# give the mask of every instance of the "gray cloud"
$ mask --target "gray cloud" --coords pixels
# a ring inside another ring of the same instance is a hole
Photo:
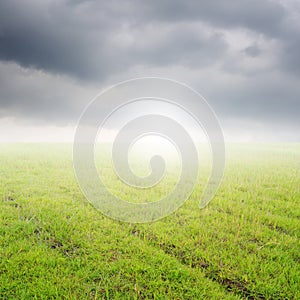
[[[296,129],[299,125],[300,99],[299,79],[300,73],[300,7],[294,1],[264,0],[185,1],[177,0],[131,1],[127,0],[97,1],[49,1],[29,0],[21,3],[16,0],[2,0],[0,4],[0,106],[0,117],[10,116],[59,124],[75,123],[82,109],[96,92],[107,84],[130,77],[151,75],[168,77],[187,82],[204,93],[224,120],[238,118],[281,125]]]
[[[254,57],[258,56],[261,52],[261,50],[256,45],[252,45],[252,46],[247,47],[243,50],[245,54],[250,55],[248,56]]]
[[[283,40],[290,55],[287,63],[294,59],[293,49],[298,46],[289,36],[292,24],[288,24],[288,11],[281,5],[275,2],[256,0],[192,1],[124,1],[48,1],[28,1],[22,5],[16,0],[3,0],[0,5],[1,30],[0,41],[0,56],[2,60],[16,61],[26,67],[34,67],[53,72],[61,72],[82,78],[95,79],[102,79],[112,73],[127,69],[133,64],[159,64],[178,63],[199,64],[198,59],[201,55],[206,57],[201,62],[213,59],[224,49],[226,43],[219,34],[213,33],[207,37],[203,37],[203,32],[195,27],[186,25],[192,22],[205,22],[216,28],[245,28],[270,37]]]
[[[169,24],[151,23],[151,17],[145,22],[140,21],[139,11],[135,7],[129,15],[125,14],[131,7],[129,2],[86,1],[73,3],[69,2],[47,2],[28,1],[25,6],[14,0],[1,2],[0,7],[1,28],[0,41],[0,60],[15,61],[25,67],[32,67],[55,73],[63,73],[89,80],[102,79],[113,73],[128,69],[135,64],[157,64],[186,63],[192,65],[202,63],[207,64],[207,57],[213,59],[226,47],[226,43],[218,33],[206,37],[203,31],[195,29],[191,26],[174,22]],[[135,3],[142,10],[141,4]]]
[[[242,27],[249,28],[258,32],[269,35],[276,36],[280,30],[280,25],[286,15],[286,11],[280,4],[271,1],[249,0],[241,0],[205,1],[197,1],[197,0],[185,2],[178,0],[174,1],[166,0],[161,1],[155,1],[155,5],[149,5],[148,10],[162,19],[177,20],[188,20],[192,19],[197,20],[202,20],[216,26],[226,27],[230,28],[235,27]]]
[[[77,82],[66,77],[49,74],[35,70],[22,68],[15,64],[0,63],[0,80],[1,84],[0,95],[1,102],[0,109],[0,118],[8,117],[12,116],[19,119],[29,121],[38,125],[51,123],[63,126],[74,123],[78,118],[80,113],[92,98],[99,91],[87,85],[78,85]]]

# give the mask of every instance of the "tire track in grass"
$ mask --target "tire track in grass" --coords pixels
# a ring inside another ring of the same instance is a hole
[[[36,218],[30,223],[31,227],[24,232],[25,236],[31,236],[36,245],[43,244],[47,246],[45,251],[49,251],[49,255],[61,255],[70,261],[81,257],[85,255],[91,256],[84,249],[88,247],[90,253],[96,250],[91,241],[84,239],[82,244],[77,243],[82,237],[83,229],[78,230],[78,224],[85,225],[86,218],[78,218],[74,214],[74,220],[70,224],[65,215],[60,215],[59,210],[51,205],[46,205],[41,207],[41,214],[37,213]],[[185,273],[189,273],[189,278],[182,277],[186,286],[190,293],[196,292],[203,293],[210,295],[226,296],[228,292],[218,285],[216,285],[209,281],[203,282],[205,275],[201,270],[191,270],[186,264],[182,264],[177,258],[171,256],[161,249],[148,244],[145,245],[142,241],[136,243],[136,237],[133,233],[129,234],[124,233],[118,223],[111,222],[103,223],[101,219],[95,222],[101,226],[103,231],[114,232],[118,241],[125,239],[132,240],[125,251],[116,260],[113,252],[113,259],[109,259],[107,254],[103,254],[109,264],[118,264],[121,259],[129,253],[135,256],[135,264],[139,266],[139,261],[144,264],[144,260],[149,263],[153,270],[157,270],[157,274],[161,275],[157,269],[157,264],[156,259],[166,260],[166,266],[162,266],[161,270],[167,277],[175,270]],[[102,243],[108,243],[109,247],[118,247],[108,234]],[[98,214],[92,209],[88,208],[89,213],[93,215]],[[79,234],[75,239],[74,234],[77,229]],[[24,217],[28,212],[25,206]],[[230,295],[235,296],[231,293],[228,295],[231,300]],[[201,281],[202,286],[198,287]],[[59,224],[59,228],[54,224]],[[167,279],[173,281],[177,279]],[[205,289],[209,290],[206,293]],[[160,287],[162,288],[162,282]]]
[[[247,298],[245,299],[253,300],[258,299],[263,300],[267,299],[262,294],[258,293],[254,293],[249,289],[247,288],[247,284],[242,280],[233,279],[219,276],[218,274],[221,274],[221,269],[211,262],[204,257],[196,256],[191,256],[189,252],[181,249],[172,243],[164,243],[159,242],[157,238],[152,235],[148,237],[143,235],[135,226],[131,232],[133,235],[141,240],[146,244],[150,244],[155,248],[161,249],[165,254],[177,260],[182,264],[192,269],[201,269],[205,277],[213,282],[216,282],[225,289],[228,293],[238,297]]]
[[[264,300],[266,299],[263,295],[258,293],[254,294],[246,287],[246,283],[240,280],[236,280],[228,278],[223,278],[217,275],[221,273],[221,269],[217,267],[205,258],[203,257],[195,256],[190,262],[190,254],[188,254],[184,251],[177,248],[175,244],[170,244],[160,243],[159,246],[166,254],[176,258],[178,260],[183,264],[188,266],[193,269],[202,269],[204,273],[206,278],[210,279],[211,281],[216,282],[225,288],[228,292],[232,293],[237,296],[241,297],[245,297],[250,300],[261,299],[259,300]],[[189,257],[189,259],[186,258]]]
[[[249,299],[270,299],[270,297],[278,299],[282,298],[283,294],[279,290],[271,292],[271,294],[259,292],[256,287],[257,283],[255,277],[253,277],[254,282],[248,282],[236,275],[229,277],[224,274],[224,269],[222,273],[222,266],[218,266],[218,263],[214,263],[205,257],[197,255],[191,256],[191,251],[184,246],[184,242],[182,246],[176,245],[176,240],[175,242],[166,235],[167,238],[160,238],[156,236],[155,229],[147,232],[142,228],[136,226],[132,231],[133,235],[138,237],[145,242],[153,245],[157,248],[161,249],[167,254],[178,259],[181,263],[186,265],[191,268],[195,268],[202,269],[204,272],[206,277],[213,281],[217,282],[229,291],[234,293],[235,295]],[[264,263],[264,259],[262,256],[256,259],[257,264]],[[279,249],[278,255],[286,255],[287,253],[283,249]],[[248,269],[238,269],[238,273],[242,273]],[[185,236],[180,236],[178,240],[184,240]],[[243,243],[243,247],[248,245]],[[250,256],[256,256],[256,253]],[[194,249],[192,245],[191,249]],[[251,287],[248,285],[251,284]]]

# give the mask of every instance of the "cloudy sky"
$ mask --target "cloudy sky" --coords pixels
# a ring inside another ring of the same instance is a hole
[[[103,89],[122,80],[147,76],[161,76],[184,82],[198,91],[207,99],[219,117],[227,141],[300,141],[300,0],[212,0],[155,0],[151,1],[125,0],[98,1],[94,0],[29,0],[25,1],[1,0],[0,5],[0,141],[72,141],[74,127],[83,109],[91,99]]]

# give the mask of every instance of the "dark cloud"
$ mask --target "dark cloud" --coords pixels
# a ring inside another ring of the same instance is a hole
[[[231,116],[242,116],[248,119],[254,119],[259,122],[271,122],[282,124],[288,124],[295,128],[300,128],[300,121],[299,117],[300,107],[300,103],[299,99],[300,91],[299,87],[295,88],[296,81],[286,82],[275,76],[275,78],[270,75],[270,77],[261,77],[254,79],[250,79],[243,84],[234,86],[224,87],[221,94],[217,92],[210,94],[217,111],[220,111],[220,115]]]
[[[94,48],[95,44],[91,30],[84,30],[81,28],[80,15],[70,17],[70,13],[66,11],[64,5],[56,6],[48,2],[39,3],[34,1],[29,1],[25,4],[21,5],[16,1],[2,1],[0,8],[1,29],[0,42],[0,57],[2,60],[15,61],[23,66],[37,68],[52,72],[63,73],[68,73],[78,77],[93,76],[101,74],[101,70],[106,61],[93,61],[95,55],[95,51],[101,51],[100,47]],[[97,30],[98,40],[102,39],[102,27],[97,24]],[[99,58],[101,60],[101,52],[98,52]],[[74,21],[78,17],[78,24]]]
[[[0,60],[15,61],[25,67],[32,67],[55,73],[63,73],[83,79],[94,80],[102,79],[113,73],[128,69],[133,65],[143,64],[147,65],[172,63],[194,65],[205,64],[209,63],[207,58],[214,59],[226,48],[226,44],[221,35],[215,34],[207,36],[200,30],[196,30],[185,24],[172,23],[168,24],[152,23],[150,17],[143,23],[140,19],[139,10],[128,2],[85,1],[69,2],[43,2],[29,1],[25,4],[13,1],[1,1],[0,6],[1,31],[0,40]],[[142,4],[135,3],[138,8]],[[127,11],[132,12],[127,16]]]
[[[264,0],[232,0],[214,1],[196,0],[192,1],[170,0],[157,1],[153,4],[153,1],[149,2],[147,7],[146,12],[151,14],[155,18],[159,17],[163,20],[170,20],[174,21],[183,20],[188,21],[192,19],[205,21],[215,26],[219,26],[229,28],[243,27],[251,29],[258,32],[273,36],[277,36],[280,31],[280,25],[287,13],[283,6],[275,2]]]
[[[0,59],[17,62],[26,67],[38,68],[52,72],[65,73],[80,78],[95,79],[102,79],[113,73],[127,69],[134,65],[142,64],[146,65],[165,64],[175,63],[199,66],[217,58],[226,47],[226,43],[220,34],[213,33],[209,36],[205,36],[201,29],[193,28],[192,22],[205,22],[216,28],[245,28],[270,37],[284,40],[286,52],[291,53],[291,58],[286,60],[288,65],[294,58],[293,50],[299,45],[286,39],[290,29],[284,21],[288,18],[288,11],[281,5],[275,2],[256,0],[192,1],[171,0],[151,1],[58,1],[35,1],[31,0],[21,3],[15,0],[5,0],[0,2]]]
[[[291,38],[288,42],[284,44],[281,50],[281,55],[279,60],[280,64],[280,67],[286,72],[295,74],[299,79],[300,75],[300,29],[298,34],[298,35],[291,37]],[[300,24],[299,27],[300,28]]]
[[[127,79],[129,75],[144,75],[166,76],[180,80],[193,77],[191,81],[201,91],[203,86],[220,116],[225,118],[244,117],[254,121],[279,122],[293,126],[299,126],[298,115],[300,108],[300,91],[297,84],[300,76],[300,7],[290,0],[282,3],[276,0],[229,0],[215,1],[193,0],[189,1],[173,0],[156,0],[152,1],[124,0],[99,1],[87,0],[44,1],[30,0],[23,2],[15,0],[1,0],[0,8],[0,117],[11,115],[21,117],[62,123],[75,122],[84,106],[99,88],[119,78]],[[145,70],[140,74],[137,69]]]
[[[252,46],[247,47],[242,51],[247,55],[248,55],[252,57],[254,57],[258,56],[261,52],[261,50],[256,45],[252,45]]]
[[[69,124],[74,124],[78,118],[81,112],[98,91],[86,85],[79,85],[74,81],[66,77],[51,75],[40,71],[22,68],[15,64],[4,63],[0,63],[0,80],[1,84],[0,95],[0,119],[6,117],[12,116],[19,119],[25,119],[30,120],[36,124],[43,124],[50,123],[62,126]]]

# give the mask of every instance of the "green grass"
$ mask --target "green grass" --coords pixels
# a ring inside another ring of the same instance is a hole
[[[204,184],[204,175],[190,199],[175,213],[162,220],[152,223],[134,225],[111,220],[96,210],[86,201],[77,184],[73,170],[71,145],[23,144],[7,145],[1,144],[0,152],[0,299],[296,299],[300,298],[300,144],[229,145],[226,171],[222,185],[216,197],[205,209],[199,210],[198,203]],[[134,191],[125,192],[127,199],[134,198]],[[165,192],[162,187],[157,194]]]

